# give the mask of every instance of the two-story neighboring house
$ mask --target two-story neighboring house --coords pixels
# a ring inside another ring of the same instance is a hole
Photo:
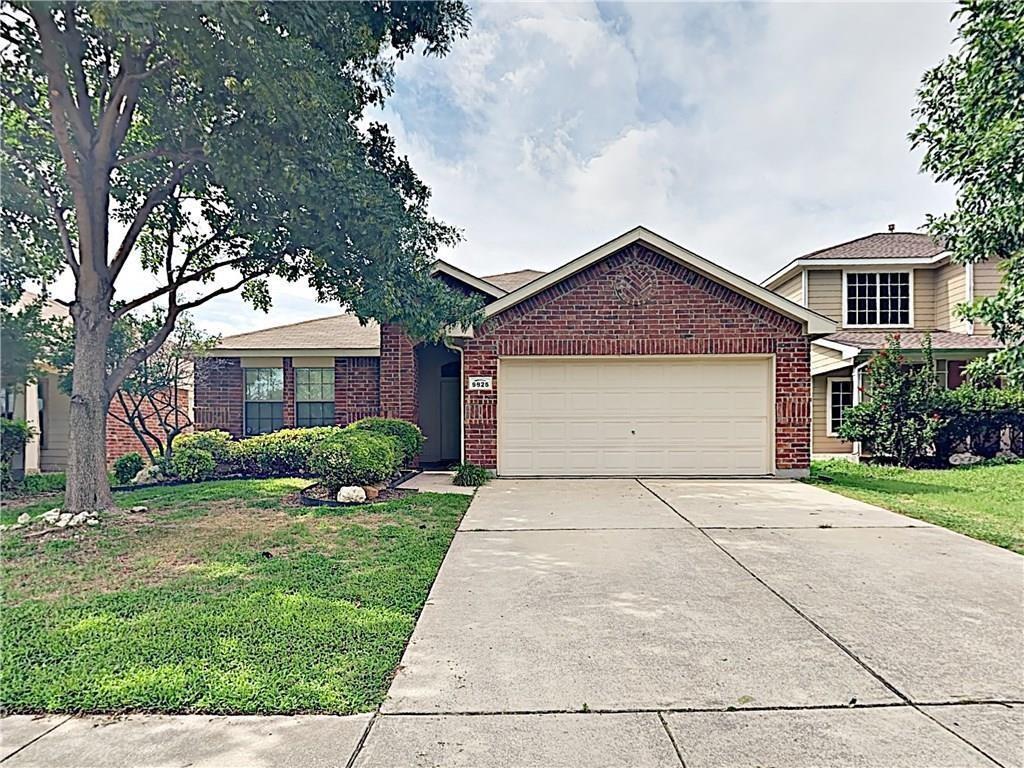
[[[998,347],[988,327],[959,318],[956,309],[959,304],[996,293],[1001,276],[995,261],[966,266],[952,263],[943,245],[925,234],[890,231],[867,236],[800,256],[763,282],[764,286],[809,309],[835,320],[839,331],[811,342],[812,406],[812,454],[818,457],[854,454],[856,446],[836,436],[846,408],[860,401],[864,366],[876,351],[885,348],[887,336],[899,332],[901,344],[909,359],[920,354],[926,335],[930,335],[940,383],[952,389],[960,385],[967,362]]]

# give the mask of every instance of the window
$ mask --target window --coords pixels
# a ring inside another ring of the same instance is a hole
[[[334,424],[334,368],[295,368],[296,403],[296,427],[327,426]]]
[[[852,379],[830,378],[828,382],[828,434],[835,437],[843,420],[846,409],[853,405],[854,384]]]
[[[845,274],[846,326],[909,326],[911,322],[911,276],[909,272],[851,272]]]
[[[244,370],[245,380],[245,435],[255,435],[274,431],[283,428],[283,368],[248,368]]]

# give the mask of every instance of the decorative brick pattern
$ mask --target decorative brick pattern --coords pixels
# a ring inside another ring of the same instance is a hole
[[[467,460],[492,469],[497,467],[497,434],[498,358],[506,356],[693,355],[736,354],[774,354],[776,371],[776,465],[779,470],[807,469],[810,458],[810,385],[809,342],[798,323],[639,245],[633,245],[489,320],[464,347],[464,376],[493,376],[495,384],[491,391],[465,391],[465,452]],[[638,306],[621,298],[624,281],[636,286],[638,273],[643,276],[644,302]]]
[[[381,325],[380,372],[380,408],[382,416],[402,419],[419,424],[418,391],[418,365],[414,343],[399,325],[389,323]]]
[[[195,363],[195,428],[199,430],[220,429],[228,432],[235,438],[243,437],[244,382],[240,358],[198,358]]]
[[[379,359],[375,357],[336,357],[335,362],[335,387],[334,391],[335,411],[335,424],[345,425],[366,417],[379,415],[380,411],[380,368]]]

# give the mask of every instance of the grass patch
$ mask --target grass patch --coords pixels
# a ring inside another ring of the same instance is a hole
[[[810,482],[835,492],[921,520],[1024,554],[1024,463],[934,470],[916,470],[860,464],[839,460],[812,463]]]
[[[0,580],[4,620],[0,632],[0,705],[8,712],[110,712],[133,711],[224,713],[356,712],[373,710],[381,701],[469,497],[447,494],[421,494],[360,508],[323,510],[270,504],[309,482],[301,480],[234,480],[136,491],[116,495],[120,508],[148,505],[148,513],[109,512],[100,526],[27,539],[21,530],[4,536]]]

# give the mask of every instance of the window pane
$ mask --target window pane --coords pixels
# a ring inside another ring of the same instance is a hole
[[[245,406],[245,434],[250,435],[261,434],[278,430],[283,427],[283,403],[247,402]]]
[[[847,273],[846,278],[847,297],[846,306],[846,325],[910,325],[910,274],[906,272],[890,272],[888,273]]]
[[[296,426],[301,427],[324,426],[329,426],[333,424],[334,418],[334,402],[307,402],[307,403],[296,403]]]
[[[842,422],[845,410],[853,405],[853,384],[852,380],[833,380],[829,382],[830,399],[829,408],[829,432],[836,433]]]
[[[246,368],[245,373],[245,400],[250,401],[283,401],[283,368]]]
[[[334,400],[334,368],[296,368],[296,401],[325,402]]]

